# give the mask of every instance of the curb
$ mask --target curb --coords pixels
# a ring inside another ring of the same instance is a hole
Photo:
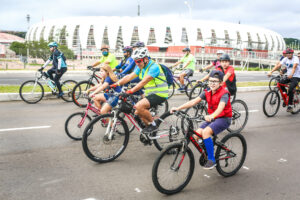
[[[19,95],[19,93],[0,93],[0,102],[15,101],[20,101],[22,100]],[[269,87],[267,86],[258,86],[254,87],[238,87],[237,90],[239,92],[247,92],[264,91],[268,91],[269,89]],[[57,97],[51,94],[53,93],[50,92],[46,92],[43,98],[44,99],[57,99]],[[176,90],[175,91],[174,95],[185,95],[185,93],[182,93]]]

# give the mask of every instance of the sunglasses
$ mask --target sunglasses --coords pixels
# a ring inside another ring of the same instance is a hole
[[[134,60],[136,61],[134,62],[138,64],[142,62],[143,62],[143,58],[141,59]]]
[[[211,84],[215,84],[221,82],[219,81],[213,80],[209,80],[208,83]]]

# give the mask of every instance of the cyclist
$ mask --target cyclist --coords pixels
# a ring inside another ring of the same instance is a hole
[[[144,87],[145,91],[145,95],[146,97],[137,102],[136,106],[136,113],[141,119],[147,127],[143,129],[143,133],[151,133],[157,130],[156,124],[152,117],[150,111],[149,113],[149,108],[160,104],[167,100],[168,96],[168,85],[166,82],[166,78],[164,73],[160,65],[156,64],[153,60],[149,59],[149,54],[148,49],[144,47],[145,48],[139,48],[134,51],[132,57],[134,59],[137,66],[133,72],[120,80],[116,83],[112,85],[112,87],[121,86],[138,77],[142,80],[134,87],[126,92],[128,94],[132,94]]]
[[[222,50],[218,50],[216,53],[217,55],[217,59],[213,61],[212,62],[211,64],[207,66],[202,69],[198,70],[201,72],[209,69],[213,67],[215,67],[215,69],[219,68],[217,67],[221,65],[220,60],[219,60],[222,55],[226,53]]]
[[[288,90],[289,101],[288,102],[287,112],[293,112],[293,106],[292,108],[293,102],[293,92],[294,88],[298,85],[298,83],[300,80],[300,72],[299,59],[298,57],[293,55],[294,51],[293,49],[287,48],[286,51],[287,57],[286,57],[282,60],[281,60],[279,65],[274,67],[268,74],[268,76],[271,76],[272,73],[283,65],[286,65],[287,69],[287,79],[283,79],[279,82],[283,84],[290,83]],[[286,89],[283,85],[281,88],[284,91],[282,92],[286,92]]]
[[[195,70],[195,61],[196,63],[194,56],[189,52],[191,52],[190,48],[187,47],[182,50],[185,54],[181,59],[181,60],[175,63],[172,67],[175,67],[180,64],[183,64],[183,68],[181,69],[186,69],[186,70],[182,72],[179,76],[179,80],[181,84],[181,87],[177,90],[181,91],[185,91],[186,87],[184,84],[184,77],[187,76],[192,76]]]
[[[118,61],[116,59],[115,55],[109,52],[109,46],[107,45],[102,45],[101,49],[102,53],[102,58],[101,56],[100,61],[97,62],[92,65],[92,67],[94,67],[100,64],[107,64],[113,69],[118,65]]]
[[[137,50],[136,49],[145,47],[145,46],[144,42],[138,41],[132,45],[133,51]]]
[[[118,96],[116,96],[112,93],[108,93],[98,94],[100,92],[104,90],[110,85],[118,81],[117,77],[113,72],[110,66],[106,64],[102,64],[100,67],[100,74],[102,78],[102,84],[97,85],[87,90],[87,93],[93,91],[89,96],[94,99],[93,100],[95,104],[95,105],[99,110],[101,114],[105,114],[109,112],[112,108],[116,106],[118,102]],[[121,87],[118,86],[114,88],[115,93],[116,92],[121,92]],[[106,103],[102,106],[101,105],[102,103]]]
[[[131,57],[132,51],[133,51],[132,47],[128,46],[127,46],[123,48],[124,59],[112,70],[114,71],[119,70],[121,75],[125,75],[130,73],[134,70],[135,64],[134,60]]]
[[[216,70],[223,72],[225,75],[223,79],[223,86],[227,88],[231,95],[235,95],[237,89],[236,84],[236,78],[233,66],[230,65],[230,57],[228,54],[224,54],[219,58],[220,64],[221,65],[217,66]],[[210,75],[208,75],[206,76],[197,82],[202,82],[208,79],[209,79]]]
[[[65,58],[64,54],[59,51],[58,48],[58,44],[55,42],[50,42],[48,45],[49,49],[50,47],[51,54],[49,58],[46,62],[46,63],[38,70],[41,71],[52,61],[52,68],[47,71],[46,74],[50,79],[54,81],[57,87],[59,92],[57,96],[60,97],[64,95],[61,88],[60,79],[67,70],[66,58]],[[53,77],[53,74],[55,74],[55,77]]]
[[[209,90],[205,89],[200,95],[200,96],[178,107],[173,107],[170,112],[178,111],[184,109],[191,107],[199,103],[203,100],[206,100],[208,104],[208,115],[204,116],[206,121],[202,123],[199,129],[195,131],[201,135],[202,135],[208,158],[207,162],[204,166],[204,169],[211,169],[215,167],[216,163],[214,155],[214,145],[211,137],[214,133],[216,135],[229,127],[231,123],[232,111],[230,100],[230,95],[228,91],[222,86],[222,82],[224,74],[218,70],[212,70],[209,76]],[[198,136],[193,135],[197,142],[199,140]]]

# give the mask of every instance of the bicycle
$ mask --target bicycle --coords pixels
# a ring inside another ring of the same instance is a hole
[[[275,75],[277,76],[272,75],[270,80],[269,83],[269,89],[270,91],[276,89],[277,89],[277,82],[279,82],[281,78],[285,77],[282,75]]]
[[[277,82],[276,88],[268,92],[265,96],[263,102],[263,110],[264,114],[268,117],[272,117],[276,115],[279,109],[280,105],[280,95],[283,101],[283,107],[289,106],[288,105],[289,98],[286,93],[283,93],[283,91],[281,88],[281,86],[285,87],[287,92],[289,85],[287,84],[283,84],[279,82],[279,79]],[[294,97],[293,102],[293,112],[290,113],[295,114],[296,114],[300,112],[300,90],[299,85],[294,89],[293,93]],[[270,108],[267,107],[270,105]]]
[[[100,68],[87,67],[92,73],[91,72],[90,77],[88,80],[80,81],[74,88],[72,92],[72,100],[76,106],[77,105],[78,107],[82,107],[82,108],[87,106],[87,104],[84,92],[90,88],[91,87],[95,86],[95,84],[99,84],[100,82],[101,77],[96,74],[97,71],[100,71]]]
[[[55,82],[48,77],[45,73],[41,71],[37,71],[35,75],[35,80],[29,80],[22,83],[19,90],[19,94],[22,100],[27,103],[32,104],[34,104],[40,101],[44,97],[45,91],[44,86],[42,85],[47,85],[50,89],[50,90],[54,96],[58,93],[58,89],[56,86]],[[71,94],[74,87],[77,83],[76,81],[72,80],[67,80],[63,82],[62,81],[62,84],[60,80],[62,92],[65,93],[61,97],[63,100],[67,102],[71,102],[72,100]]]
[[[194,139],[193,134],[196,134],[199,138],[203,139],[200,134],[193,130],[192,119],[185,113],[181,111],[178,111],[173,114],[182,119],[178,121],[184,121],[188,128],[188,131],[184,132],[185,138],[179,143],[175,143],[170,145],[163,150],[156,159],[152,168],[152,181],[156,189],[163,194],[171,195],[179,192],[185,188],[191,179],[194,171],[195,164],[195,160],[193,152],[188,146],[190,141],[196,149],[201,155],[198,163],[203,167],[207,161],[207,155],[205,147],[203,143],[200,143]],[[216,168],[219,174],[225,177],[230,177],[237,173],[242,166],[246,158],[247,150],[247,146],[245,138],[240,134],[227,134],[220,142],[215,134],[213,137],[214,146],[216,146],[215,158],[216,160]],[[182,122],[174,128],[178,129],[182,126]],[[204,120],[203,115],[200,119]]]
[[[169,93],[168,98],[170,99],[173,95],[175,91],[176,86],[180,88],[181,86],[180,82],[175,79],[178,79],[179,81],[179,76],[176,76],[174,75],[176,70],[179,70],[181,68],[175,68],[175,69],[173,72],[172,70],[173,76],[173,84],[169,86]],[[189,78],[194,75],[192,74],[188,76],[185,76],[184,78],[185,82],[188,82],[186,86],[184,91],[182,92],[186,92],[185,93],[189,98],[189,93],[194,86],[196,82],[196,80],[190,80]]]

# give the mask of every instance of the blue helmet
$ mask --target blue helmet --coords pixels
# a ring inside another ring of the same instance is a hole
[[[123,49],[123,51],[129,52],[131,54],[133,50],[131,46],[125,46]]]
[[[48,47],[58,47],[58,44],[55,42],[50,42],[48,45]]]
[[[190,52],[191,51],[190,48],[187,47],[182,50],[184,52],[189,51]]]
[[[133,47],[137,47],[140,48],[141,47],[145,47],[145,46],[144,42],[141,42],[139,41],[135,43],[131,46]]]

